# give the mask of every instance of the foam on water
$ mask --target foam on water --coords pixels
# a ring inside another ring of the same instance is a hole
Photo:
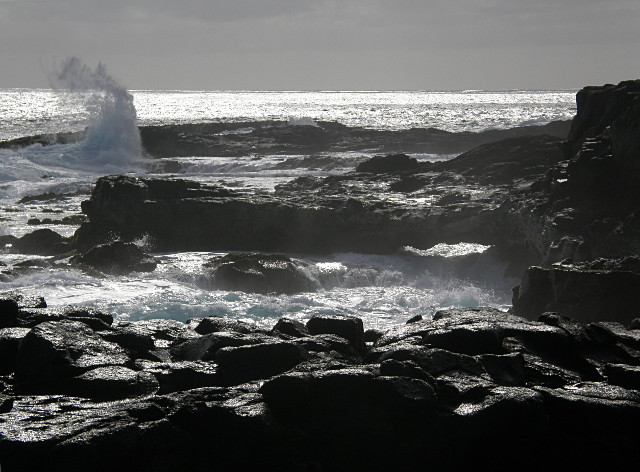
[[[569,118],[574,112],[573,92],[472,92],[462,93],[418,92],[165,92],[146,91],[130,93],[108,75],[102,65],[92,70],[74,57],[64,62],[54,77],[58,91],[0,90],[0,129],[0,139],[62,131],[87,130],[87,140],[77,144],[36,145],[18,150],[0,149],[0,206],[6,219],[0,226],[0,232],[19,236],[34,229],[26,223],[30,217],[42,218],[50,210],[60,217],[78,213],[85,194],[54,201],[16,204],[21,197],[51,192],[55,194],[89,192],[99,175],[136,171],[143,164],[136,115],[140,115],[142,124],[164,124],[205,121],[246,122],[281,120],[292,126],[313,126],[318,120],[335,121],[351,126],[390,129],[431,126],[451,131],[511,127],[528,123],[542,124],[555,119]],[[269,329],[281,315],[305,321],[315,314],[348,314],[363,318],[366,327],[382,329],[403,323],[414,315],[431,316],[436,310],[449,307],[486,305],[501,307],[508,305],[513,281],[503,280],[503,266],[483,267],[479,277],[469,280],[454,276],[445,265],[430,266],[430,259],[484,252],[484,247],[459,246],[409,250],[395,255],[338,254],[318,259],[301,258],[310,277],[317,281],[317,292],[277,296],[203,289],[198,280],[211,253],[155,254],[161,262],[155,272],[116,276],[95,277],[64,265],[27,273],[2,283],[4,290],[16,289],[29,294],[44,296],[51,306],[70,304],[89,305],[131,320],[162,317],[184,320],[194,317],[218,315],[253,321]],[[183,171],[180,176],[202,182],[224,183],[230,187],[272,190],[275,185],[302,175],[322,176],[348,171],[368,156],[364,153],[334,153],[323,156],[273,156],[232,158],[212,157],[174,159]],[[399,194],[390,196],[419,206],[430,205],[430,197],[415,197]],[[2,262],[10,265],[34,256],[2,254]],[[424,161],[446,160],[452,156],[423,154],[413,156]],[[50,226],[66,236],[75,231],[73,226]],[[251,133],[249,123],[226,133]]]
[[[412,316],[419,315],[428,318],[442,308],[478,305],[504,307],[508,301],[508,294],[497,292],[480,283],[451,277],[435,276],[425,271],[418,258],[403,256],[375,256],[359,254],[337,254],[325,259],[306,262],[313,273],[324,277],[321,281],[324,287],[316,291],[291,295],[266,295],[203,289],[196,282],[203,269],[203,265],[214,253],[173,253],[156,255],[161,262],[154,273],[138,273],[127,276],[95,277],[70,268],[60,269],[47,269],[3,283],[5,290],[18,289],[25,293],[44,296],[51,306],[74,305],[90,306],[112,313],[121,319],[169,318],[185,321],[190,318],[217,315],[250,321],[266,328],[271,328],[278,318],[285,316],[304,321],[317,314],[344,314],[361,317],[367,328],[386,329],[403,323]]]

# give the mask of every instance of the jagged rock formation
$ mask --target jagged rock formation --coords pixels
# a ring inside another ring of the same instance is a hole
[[[433,320],[414,320],[406,325],[378,334],[369,342],[359,318],[317,316],[304,325],[283,318],[268,332],[246,323],[214,317],[183,323],[167,320],[116,322],[108,315],[78,307],[53,313],[50,309],[29,307],[43,304],[14,295],[0,300],[0,349],[4,376],[0,381],[0,455],[7,470],[100,471],[124,469],[147,470],[203,470],[213,463],[218,470],[260,467],[275,470],[385,470],[429,462],[454,467],[475,467],[479,458],[501,468],[526,461],[527,465],[602,466],[620,467],[635,457],[640,435],[640,331],[605,322],[585,324],[550,313],[533,322],[492,309],[459,309],[438,312]]]
[[[565,314],[587,320],[602,319],[630,320],[640,312],[640,304],[635,297],[637,280],[640,273],[636,264],[621,263],[615,260],[640,254],[640,142],[638,131],[640,127],[640,81],[627,81],[619,84],[584,88],[577,96],[578,112],[573,121],[570,134],[564,146],[566,161],[550,169],[545,178],[536,183],[529,192],[521,192],[505,203],[505,226],[510,222],[513,229],[509,237],[515,243],[518,238],[538,254],[538,264],[590,262],[602,258],[610,262],[592,265],[584,264],[571,268],[530,269],[521,286],[514,294],[514,312],[536,316],[548,309],[560,309]],[[591,286],[591,292],[583,284]]]
[[[126,176],[112,176],[99,179],[89,201],[82,203],[88,220],[76,234],[76,243],[83,251],[115,234],[127,242],[149,234],[159,251],[188,250],[252,250],[309,253],[348,251],[376,253],[390,253],[408,245],[420,248],[428,248],[440,242],[474,242],[488,244],[498,243],[493,213],[508,195],[514,185],[521,185],[542,174],[548,164],[560,160],[559,139],[550,137],[517,138],[473,151],[480,168],[487,156],[492,156],[486,172],[467,169],[467,153],[447,163],[432,164],[424,163],[414,169],[382,174],[356,173],[319,179],[304,177],[279,186],[274,194],[246,194],[181,180],[138,179]],[[525,148],[537,164],[513,166],[514,153]]]

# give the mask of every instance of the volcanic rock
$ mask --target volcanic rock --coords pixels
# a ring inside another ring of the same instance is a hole
[[[117,345],[104,340],[85,324],[77,321],[62,320],[62,321],[41,323],[31,330],[22,340],[16,356],[16,379],[22,388],[34,391],[41,391],[50,385],[93,368],[110,365],[123,365],[130,361],[124,350]]]
[[[126,243],[121,241],[117,241],[112,243],[101,244],[93,247],[84,254],[71,258],[72,264],[94,268],[109,274],[125,274],[133,271],[148,272],[154,271],[157,265],[157,260],[142,251],[139,247],[132,243]]]
[[[252,293],[268,293],[289,294],[315,290],[317,283],[304,270],[301,264],[282,254],[233,253],[210,260],[205,266],[210,269],[205,285],[219,290],[242,291]]]
[[[15,241],[12,249],[16,252],[27,254],[52,255],[68,252],[70,249],[66,242],[66,238],[47,228],[36,230],[31,233],[26,234]]]

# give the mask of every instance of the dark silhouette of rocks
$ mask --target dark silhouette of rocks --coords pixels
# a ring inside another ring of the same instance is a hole
[[[490,255],[508,260],[512,270],[526,273],[515,291],[512,314],[485,307],[444,310],[383,332],[365,329],[360,319],[343,316],[317,316],[305,324],[289,319],[278,320],[270,331],[234,320],[209,317],[184,323],[168,320],[114,321],[110,315],[80,307],[48,308],[42,299],[29,300],[15,293],[0,299],[0,459],[7,470],[202,470],[213,466],[221,470],[385,470],[446,463],[447,468],[477,467],[479,460],[497,467],[625,467],[635,459],[640,438],[640,365],[638,227],[639,81],[583,89],[578,96],[578,111],[565,144],[557,137],[500,134],[500,142],[477,142],[489,135],[454,135],[435,130],[380,132],[321,123],[319,127],[288,127],[275,123],[239,135],[222,123],[151,128],[142,136],[152,155],[195,155],[227,148],[228,155],[247,152],[306,153],[365,148],[387,153],[483,144],[448,162],[417,164],[398,157],[380,158],[365,165],[392,162],[390,167],[323,178],[303,177],[279,186],[274,194],[248,194],[176,179],[141,179],[128,176],[102,177],[82,209],[88,218],[73,238],[73,247],[84,253],[116,234],[126,243],[148,236],[159,250],[221,250],[308,253],[347,251],[387,253],[425,250],[438,243],[468,242],[492,245]],[[225,266],[225,278],[246,289],[277,292],[296,283],[299,266],[287,257],[254,253],[212,261],[213,272]],[[460,272],[484,259],[479,256],[460,263]],[[271,264],[284,273],[271,274]]]
[[[360,164],[355,168],[356,172],[385,173],[406,171],[416,169],[418,166],[418,161],[404,154],[394,154],[396,155],[377,156],[366,161]]]
[[[182,156],[238,156],[276,154],[291,155],[354,151],[386,153],[461,153],[479,145],[511,137],[531,135],[551,135],[561,137],[567,136],[570,122],[560,121],[541,126],[530,126],[480,132],[449,132],[433,128],[416,128],[405,130],[378,130],[356,127],[350,127],[334,122],[319,122],[317,126],[289,126],[284,122],[207,123],[140,127],[143,148],[152,156],[158,158]]]
[[[3,373],[0,397],[0,448],[3,465],[11,470],[110,470],[133,467],[142,470],[198,470],[211,466],[212,456],[221,470],[258,466],[281,470],[378,470],[413,466],[427,460],[458,467],[474,467],[479,457],[504,467],[525,460],[536,467],[551,462],[565,466],[621,465],[635,457],[640,434],[636,426],[640,417],[640,332],[613,322],[584,323],[547,312],[536,322],[490,308],[444,310],[431,319],[418,320],[378,334],[366,343],[360,319],[324,316],[310,319],[306,327],[281,319],[270,332],[232,320],[210,319],[184,323],[168,320],[104,323],[108,315],[76,307],[79,321],[63,318],[27,327],[43,308],[19,308],[14,298],[0,299],[0,346]]]
[[[218,290],[241,291],[252,293],[266,293],[289,294],[315,290],[317,283],[305,271],[301,264],[282,254],[233,253],[212,259],[205,264],[208,273],[200,279],[200,285]]]
[[[93,247],[83,254],[72,257],[70,261],[73,265],[83,266],[93,268],[108,274],[125,274],[133,271],[142,272],[150,272],[156,269],[157,264],[157,260],[153,257],[143,252],[136,244],[119,241],[110,243],[100,244]]]

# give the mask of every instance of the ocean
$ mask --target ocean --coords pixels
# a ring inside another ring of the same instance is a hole
[[[330,120],[352,127],[391,130],[431,127],[453,132],[503,129],[569,119],[575,114],[575,91],[360,91],[356,92],[188,91],[126,91],[117,87],[102,90],[0,89],[0,142],[26,136],[89,130],[85,141],[71,144],[34,145],[18,149],[0,149],[0,234],[20,236],[40,228],[48,228],[70,237],[79,225],[80,206],[100,176],[119,173],[149,175],[144,169],[149,160],[141,149],[135,126],[217,122],[226,123],[257,123],[271,120],[284,122],[286,126],[314,125]],[[504,266],[488,268],[483,279],[456,277],[427,270],[420,257],[427,248],[388,255],[344,253],[319,257],[305,254],[290,255],[310,263],[311,271],[326,282],[334,273],[336,284],[325,284],[317,291],[292,295],[264,295],[203,289],[198,282],[204,262],[216,254],[206,253],[154,253],[160,262],[155,272],[120,276],[101,276],[85,273],[60,262],[13,276],[0,275],[0,291],[17,290],[27,294],[44,296],[50,306],[75,304],[94,307],[111,313],[119,319],[169,318],[185,321],[190,318],[218,315],[254,322],[269,329],[282,316],[304,321],[315,314],[344,314],[362,317],[366,328],[384,329],[403,323],[415,315],[430,316],[439,309],[451,307],[490,306],[506,309],[510,306],[511,287],[519,281],[503,276]],[[230,157],[214,156],[180,157],[191,164],[188,171],[177,177],[267,193],[278,184],[303,175],[323,176],[347,172],[370,156],[365,152],[346,152],[325,157],[331,165],[305,165],[302,156],[265,155],[256,160],[249,156]],[[36,257],[0,249],[0,264],[6,267]],[[440,245],[431,252],[481,251],[485,248],[460,244],[455,248]],[[22,198],[47,193],[64,195],[64,198],[18,203]],[[454,155],[423,155],[413,156],[425,160],[451,159]],[[298,165],[282,165],[286,160],[296,158]],[[239,127],[233,133],[251,132],[251,128]],[[137,244],[154,252],[143,239]]]

